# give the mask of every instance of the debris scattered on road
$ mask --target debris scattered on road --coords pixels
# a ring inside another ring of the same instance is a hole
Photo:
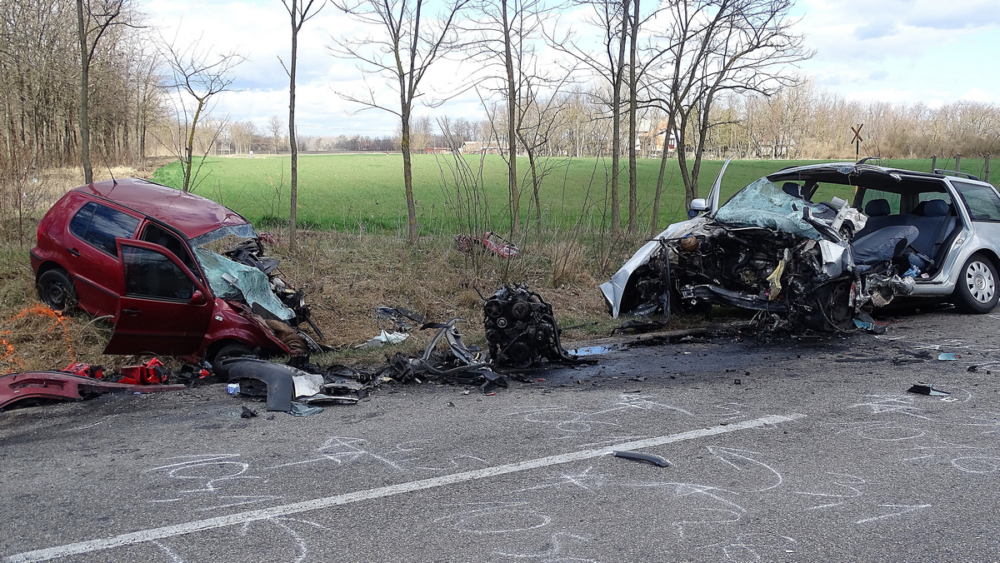
[[[245,406],[242,406],[241,418],[247,419],[259,416],[255,411]]]
[[[424,354],[417,358],[411,358],[401,354],[397,354],[390,358],[389,366],[379,371],[379,375],[388,376],[399,382],[420,381],[420,377],[445,383],[455,383],[480,385],[484,392],[489,392],[497,387],[508,388],[508,382],[504,376],[493,371],[488,363],[481,357],[480,353],[469,349],[462,341],[456,324],[466,321],[460,319],[453,319],[446,323],[427,323],[420,330],[431,329],[439,330],[425,350]],[[449,344],[447,351],[440,352],[436,351],[437,345],[444,338]]]
[[[915,384],[908,389],[907,392],[911,393],[935,396],[947,396],[951,394],[950,392],[942,391],[933,387],[933,384]]]
[[[135,385],[154,385],[165,384],[171,374],[170,370],[157,358],[154,358],[141,365],[137,366],[128,366],[122,367],[122,372],[123,376],[119,383]]]
[[[324,410],[322,407],[314,406],[310,406],[297,402],[291,402],[290,408],[287,412],[293,416],[302,417],[312,416],[318,414]]]
[[[953,353],[942,353],[936,358],[940,361],[957,361],[957,356]]]
[[[650,463],[659,467],[668,467],[669,463],[663,458],[655,455],[626,451],[615,451],[613,453],[615,457],[637,461]]]
[[[833,361],[839,363],[861,363],[876,362],[885,361],[888,359],[884,357],[850,357],[846,358],[838,358]]]

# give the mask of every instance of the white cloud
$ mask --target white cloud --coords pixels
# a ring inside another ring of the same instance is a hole
[[[990,93],[978,88],[972,88],[960,97],[961,100],[982,103],[1000,103],[1000,96],[994,93]]]

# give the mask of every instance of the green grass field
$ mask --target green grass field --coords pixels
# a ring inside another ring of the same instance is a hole
[[[351,232],[405,232],[406,217],[401,154],[304,155],[299,159],[298,220],[300,227]],[[228,205],[265,229],[288,219],[290,160],[289,156],[258,158],[207,158],[195,193]],[[545,228],[564,230],[579,224],[603,230],[610,215],[610,160],[589,158],[560,160],[541,186],[540,198]],[[462,232],[468,213],[458,212],[457,193],[456,185],[452,155],[413,155],[414,190],[421,234],[436,234]],[[506,232],[509,222],[506,166],[499,156],[488,156],[482,161],[476,156],[468,158],[487,220],[483,230]],[[753,180],[787,166],[821,161],[753,161],[732,161],[723,180],[722,201]],[[683,188],[677,162],[672,158],[667,165],[659,219],[660,227],[684,217]],[[650,224],[659,159],[640,159],[638,163],[639,220],[644,229]],[[175,187],[182,185],[179,163],[172,163],[157,170],[153,180]],[[723,161],[704,161],[699,181],[700,196],[706,195]],[[535,212],[531,191],[521,191],[521,224],[534,225]],[[882,161],[883,165],[930,172],[930,159]],[[628,199],[627,173],[622,169],[620,198],[622,222],[627,221]],[[963,159],[963,171],[977,175],[982,174],[983,160]],[[519,158],[519,176],[527,172],[527,158]],[[954,161],[938,160],[938,167],[954,167]],[[833,195],[850,196],[848,192],[821,194],[826,199]]]

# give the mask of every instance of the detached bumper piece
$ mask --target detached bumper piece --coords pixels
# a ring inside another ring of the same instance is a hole
[[[109,393],[120,393],[129,394],[174,391],[186,389],[185,385],[141,385],[114,383],[82,376],[73,375],[65,372],[47,371],[43,372],[30,372],[19,374],[11,374],[0,377],[0,410],[24,401],[37,400],[78,401]]]

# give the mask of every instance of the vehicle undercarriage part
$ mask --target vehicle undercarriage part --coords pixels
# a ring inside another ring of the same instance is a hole
[[[380,371],[379,375],[388,376],[400,382],[415,381],[419,382],[421,378],[449,383],[479,385],[484,392],[488,392],[497,387],[508,388],[508,382],[504,376],[493,371],[489,363],[480,361],[480,354],[467,348],[463,342],[457,328],[457,323],[466,321],[460,319],[453,319],[446,323],[427,323],[421,329],[439,329],[420,358],[410,358],[402,354],[395,354],[390,360],[389,366]],[[435,350],[441,339],[446,339],[449,345],[447,352],[439,352]]]
[[[183,385],[137,385],[118,383],[113,383],[84,376],[75,375],[64,372],[46,371],[42,372],[30,372],[0,376],[0,410],[15,404],[31,400],[48,400],[73,401],[86,399],[108,393],[139,394],[182,390],[187,388]]]
[[[591,363],[591,360],[582,360],[568,354],[562,347],[560,341],[560,330],[554,318],[552,307],[538,294],[530,291],[524,286],[503,286],[484,303],[484,323],[486,338],[489,344],[491,362],[496,366],[526,368],[546,358],[550,361],[574,364]]]

